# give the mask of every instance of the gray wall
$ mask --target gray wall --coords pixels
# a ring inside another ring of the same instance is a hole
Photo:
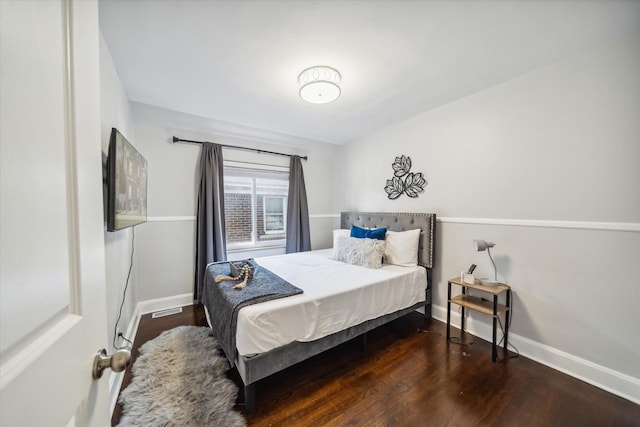
[[[101,33],[100,38],[100,80],[101,102],[101,131],[103,158],[106,159],[112,126],[117,128],[134,146],[138,147],[134,131],[133,121],[128,99],[125,93],[107,47]],[[113,342],[114,328],[124,293],[131,259],[132,229],[127,229],[116,232],[107,232],[105,227],[105,251],[107,311],[109,346]],[[125,334],[131,321],[137,301],[136,297],[138,270],[138,265],[134,256],[133,265],[126,298],[118,328]],[[143,152],[144,157],[148,154]]]
[[[637,38],[567,59],[415,117],[343,146],[336,158],[340,190],[337,194],[340,209],[386,211],[425,211],[439,214],[434,316],[445,319],[447,279],[476,262],[480,277],[494,274],[487,254],[474,251],[473,239],[485,239],[496,243],[493,253],[498,269],[498,278],[512,286],[515,297],[512,340],[524,354],[568,372],[640,400],[640,370],[639,323],[640,280],[636,270],[640,254],[640,44]],[[383,189],[386,179],[392,178],[392,161],[401,154],[410,156],[413,162],[412,172],[423,172],[429,184],[417,200],[403,196],[391,202]],[[489,338],[489,318],[471,313],[470,328]]]

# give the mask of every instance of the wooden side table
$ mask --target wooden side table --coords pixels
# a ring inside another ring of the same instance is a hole
[[[493,286],[485,285],[478,282],[471,284],[460,281],[460,277],[456,277],[448,280],[447,319],[447,324],[446,337],[448,342],[450,339],[450,332],[451,302],[461,306],[461,331],[465,331],[465,308],[477,311],[492,316],[493,322],[492,362],[497,362],[497,322],[500,315],[505,314],[504,338],[504,350],[507,351],[509,322],[512,295],[510,286],[501,283]],[[475,296],[468,295],[468,289],[476,289],[493,295],[493,301]],[[462,287],[462,293],[453,297],[451,295],[451,291],[452,283]],[[506,291],[506,305],[498,304],[498,296]]]

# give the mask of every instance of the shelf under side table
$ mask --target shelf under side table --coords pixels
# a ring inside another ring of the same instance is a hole
[[[489,300],[476,297],[465,294],[460,294],[451,298],[451,302],[483,313],[488,315],[493,316],[493,302]],[[497,311],[496,315],[499,316],[503,314],[510,309],[506,306],[501,304],[497,304]]]

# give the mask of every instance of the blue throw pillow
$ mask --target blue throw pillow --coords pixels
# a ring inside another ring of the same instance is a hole
[[[352,226],[350,234],[350,237],[361,238],[366,238],[380,240],[385,240],[386,233],[387,229],[385,228],[379,228],[370,230],[361,228],[356,226]]]

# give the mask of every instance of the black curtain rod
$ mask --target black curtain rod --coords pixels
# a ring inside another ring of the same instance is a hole
[[[294,155],[271,151],[253,148],[237,146],[222,144],[217,144],[226,148],[240,150],[250,151],[275,155],[290,157]],[[198,141],[182,139],[175,136],[173,136],[173,143],[182,142],[201,144],[204,143],[210,143],[205,141]],[[300,158],[306,161],[308,159],[307,156],[300,156]]]

